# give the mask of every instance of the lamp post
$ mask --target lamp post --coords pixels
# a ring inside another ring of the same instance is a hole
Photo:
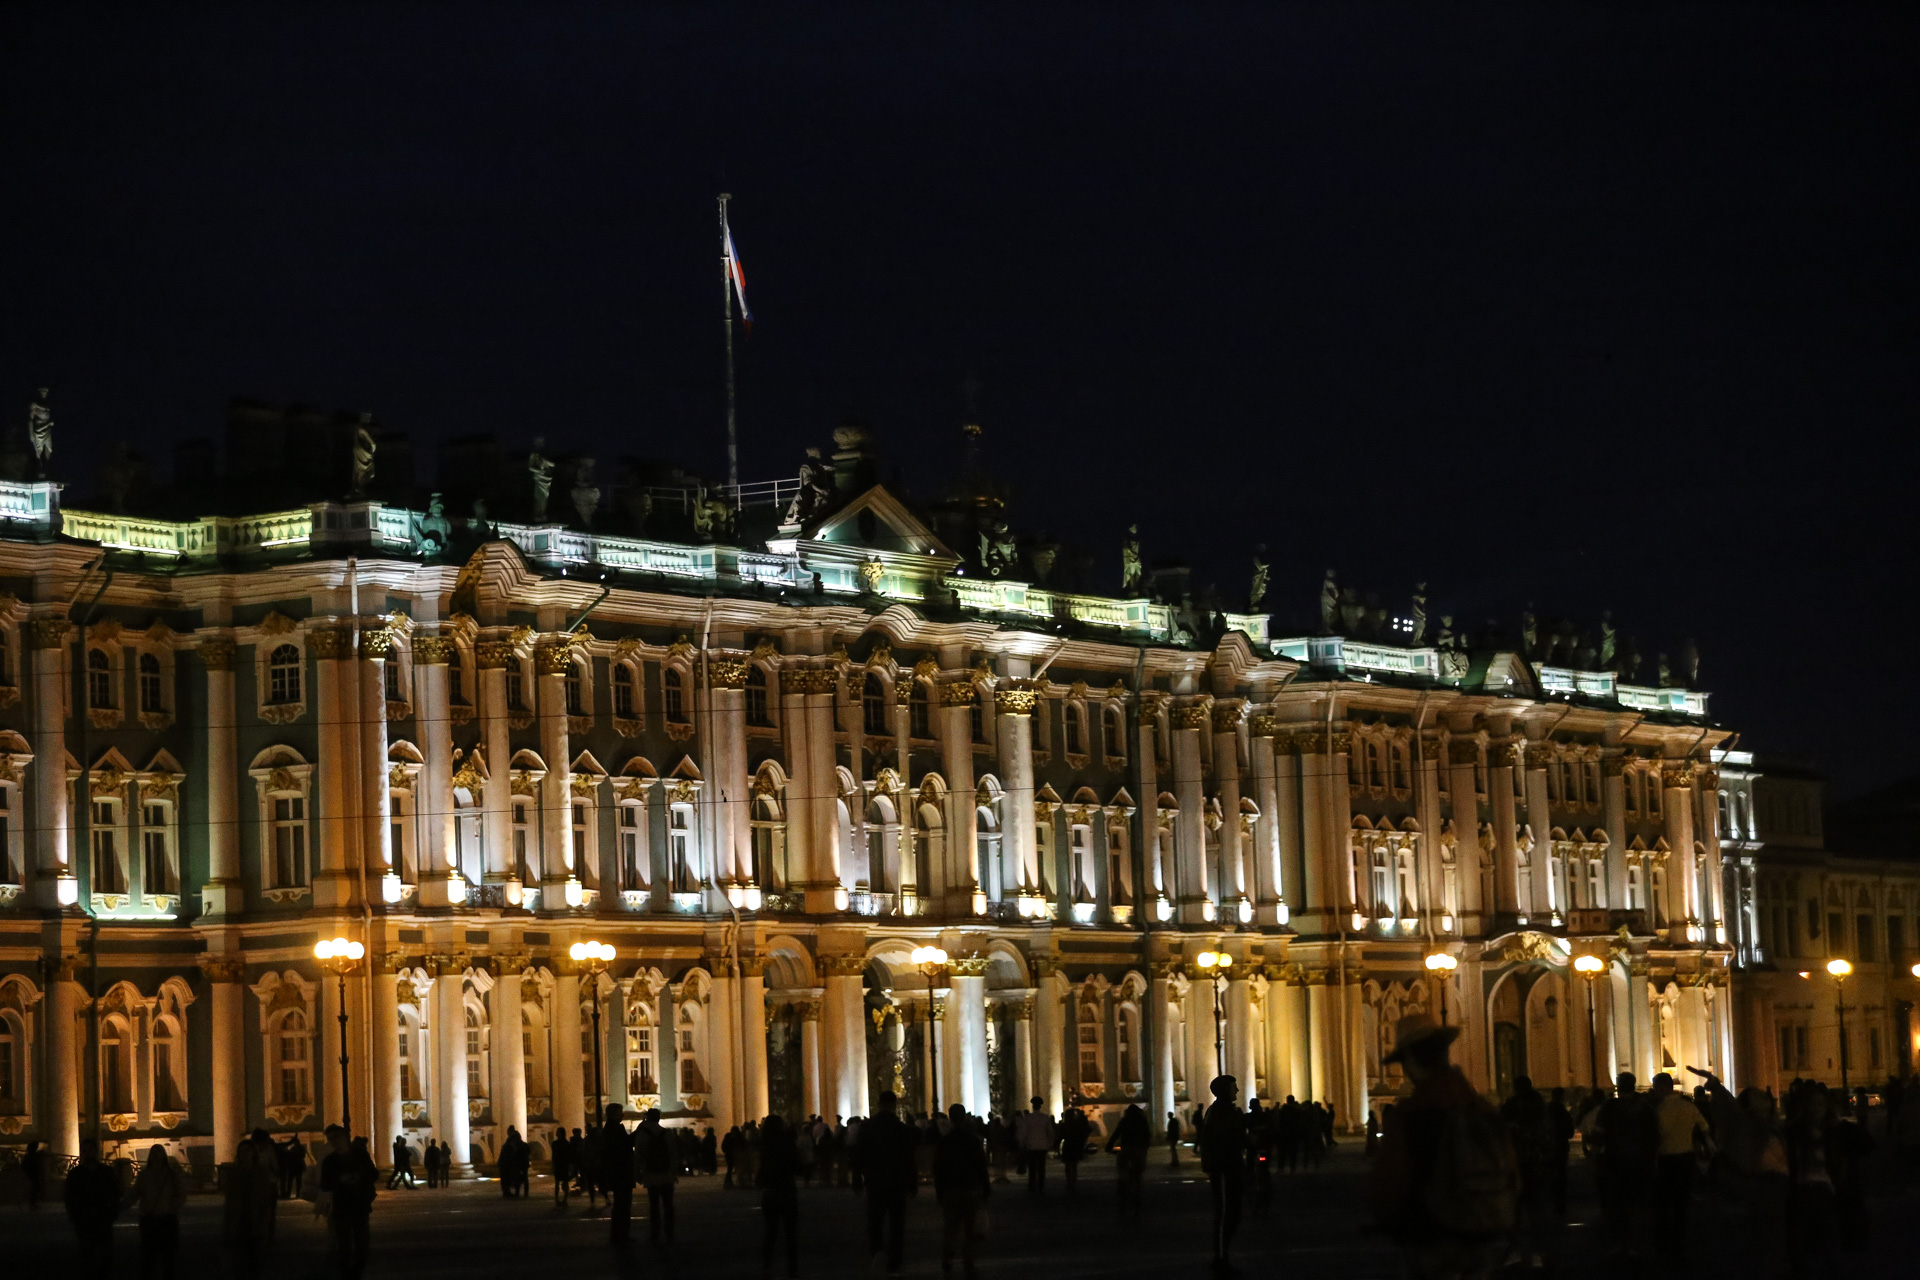
[[[1574,958],[1573,967],[1586,979],[1590,1049],[1590,1083],[1594,1093],[1598,1094],[1598,1057],[1596,1007],[1594,982],[1606,966],[1605,961],[1596,955],[1584,954]]]
[[[1446,1026],[1448,1022],[1446,995],[1451,976],[1459,963],[1457,957],[1448,952],[1433,952],[1425,957],[1425,967],[1436,976],[1439,986],[1439,1001],[1442,1026]]]
[[[1217,1069],[1217,1075],[1226,1075],[1224,1054],[1223,1015],[1220,993],[1220,982],[1233,964],[1233,958],[1230,954],[1220,951],[1206,950],[1195,956],[1195,962],[1206,974],[1213,992]]]
[[[355,971],[366,950],[363,943],[342,937],[317,941],[314,947],[314,955],[321,964],[337,976],[339,1001],[340,1056],[342,1127],[351,1134],[350,1084],[348,1044],[347,977]]]
[[[923,946],[912,949],[910,960],[919,967],[927,979],[929,1000],[929,1027],[931,1038],[931,1070],[927,1088],[928,1112],[937,1113],[941,1107],[939,1086],[940,1064],[938,1053],[938,1020],[935,1014],[935,979],[948,961],[948,953],[936,946]]]
[[[593,941],[573,943],[569,949],[569,955],[588,977],[592,988],[592,1012],[594,1059],[595,1107],[594,1117],[596,1125],[603,1124],[605,1112],[602,1067],[600,993],[597,980],[606,970],[616,954],[614,946]]]
[[[1850,962],[1842,958],[1834,958],[1827,963],[1827,971],[1836,979],[1836,997],[1839,1026],[1840,1058],[1843,1097],[1850,1096],[1847,1043],[1844,1015],[1844,979],[1853,972]]]

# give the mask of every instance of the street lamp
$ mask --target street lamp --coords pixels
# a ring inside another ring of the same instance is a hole
[[[1425,956],[1425,966],[1430,972],[1434,973],[1439,984],[1441,1022],[1444,1027],[1448,1023],[1446,992],[1452,974],[1458,964],[1458,957],[1446,952],[1434,952]]]
[[[1225,1066],[1223,1032],[1223,1014],[1220,993],[1220,981],[1233,963],[1233,957],[1228,953],[1210,950],[1202,952],[1195,957],[1195,962],[1205,973],[1213,990],[1217,1069],[1217,1075],[1226,1075]]]
[[[1836,979],[1836,994],[1839,1025],[1840,1058],[1843,1098],[1850,1094],[1849,1084],[1847,1040],[1844,1016],[1844,979],[1852,973],[1852,965],[1842,957],[1829,960],[1826,969]]]
[[[601,1054],[601,1025],[599,976],[607,971],[608,965],[617,954],[613,946],[594,941],[572,943],[568,955],[586,972],[592,987],[592,1008],[595,1084],[595,1124],[603,1124],[605,1112]]]
[[[1594,983],[1606,966],[1606,962],[1597,955],[1583,954],[1574,958],[1572,967],[1586,979],[1588,1001],[1590,1054],[1590,1084],[1597,1095],[1598,1089],[1598,1054]]]
[[[335,973],[338,979],[340,1048],[342,1127],[351,1134],[350,1086],[348,1044],[348,1019],[346,985],[347,977],[355,971],[366,952],[363,943],[342,937],[319,940],[314,946],[314,955],[323,967]]]
[[[938,1020],[935,1016],[935,979],[948,962],[948,953],[936,946],[923,946],[912,949],[910,959],[927,977],[929,1001],[929,1024],[931,1039],[931,1069],[927,1092],[930,1112],[938,1112],[940,1108],[939,1080],[940,1064],[938,1053]]]

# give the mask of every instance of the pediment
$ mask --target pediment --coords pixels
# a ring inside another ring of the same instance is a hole
[[[832,544],[854,546],[881,552],[922,555],[956,561],[960,558],[943,544],[933,531],[883,486],[876,485],[821,520],[802,534],[807,540]]]

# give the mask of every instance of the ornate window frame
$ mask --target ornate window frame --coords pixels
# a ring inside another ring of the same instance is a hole
[[[11,1062],[0,1061],[0,1069],[8,1069],[11,1074],[0,1089],[0,1133],[12,1138],[35,1124],[38,1073],[33,1069],[37,1058],[35,1007],[44,993],[30,978],[18,973],[0,976],[0,1033],[8,1037],[11,1047]]]
[[[281,972],[267,972],[250,987],[259,1008],[259,1033],[262,1039],[263,1095],[265,1116],[278,1126],[290,1128],[314,1113],[317,1105],[320,1033],[317,1008],[319,985],[290,968]],[[288,1100],[283,1091],[283,1065],[300,1060],[304,1070],[303,1096]],[[305,1038],[304,1060],[283,1057],[283,1039]],[[291,1013],[298,1013],[303,1020],[300,1028],[287,1028],[286,1021]]]
[[[27,740],[12,730],[0,730],[0,906],[11,905],[24,891],[27,867],[25,791],[24,787],[25,771],[35,759]]]
[[[184,872],[179,813],[180,801],[179,788],[188,775],[165,750],[157,753],[145,768],[131,775],[136,788],[134,805],[129,807],[129,825],[137,815],[138,841],[139,899],[152,911],[169,917],[176,911],[184,892]],[[166,882],[157,889],[150,881],[152,837],[159,836],[167,872]]]
[[[293,747],[277,743],[258,754],[248,771],[256,785],[259,867],[263,896],[282,906],[310,896],[317,858],[312,797],[313,765],[307,763]],[[298,830],[303,836],[301,859],[305,878],[293,877],[283,882],[279,867],[277,834],[282,820],[277,816],[277,804],[283,800],[300,802],[300,816],[286,819],[290,830]]]
[[[257,717],[265,723],[283,725],[305,717],[312,694],[314,675],[310,661],[308,632],[293,620],[271,610],[255,627],[245,630],[238,639],[252,647],[256,679],[255,702]],[[288,696],[275,700],[273,676],[277,665],[298,675],[298,688],[286,690]],[[284,647],[291,647],[298,660],[284,664],[274,664],[274,656]]]
[[[97,730],[115,729],[123,723],[127,701],[126,647],[122,642],[122,627],[118,620],[109,618],[94,623],[86,629],[81,658],[85,675],[86,711],[90,725]]]

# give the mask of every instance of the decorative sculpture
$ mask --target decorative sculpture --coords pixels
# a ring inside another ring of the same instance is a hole
[[[1269,589],[1270,567],[1265,557],[1268,549],[1264,543],[1254,548],[1252,577],[1249,594],[1249,613],[1260,613]]]
[[[371,413],[363,413],[354,433],[352,461],[352,494],[356,497],[364,496],[375,473],[375,458],[378,443],[368,429],[372,419]]]
[[[1602,616],[1600,627],[1600,643],[1598,655],[1598,667],[1602,670],[1611,669],[1617,646],[1617,633],[1611,621],[1610,611],[1605,611]]]
[[[1320,594],[1321,634],[1332,634],[1335,624],[1339,595],[1334,569],[1329,568],[1326,572]]]
[[[528,461],[528,469],[532,483],[532,522],[537,524],[546,521],[549,498],[555,467],[553,462],[543,457],[541,451],[544,446],[544,439],[536,437]]]
[[[1142,587],[1143,571],[1137,525],[1129,525],[1127,538],[1122,543],[1121,595],[1130,597],[1139,595]]]
[[[430,497],[427,514],[413,520],[413,538],[416,551],[431,555],[436,554],[445,549],[451,534],[451,523],[444,514],[444,506],[441,493],[433,493]]]
[[[47,402],[50,394],[49,388],[39,388],[29,408],[28,433],[37,463],[39,476],[44,478],[53,453],[53,422]]]
[[[601,496],[600,488],[591,481],[596,460],[584,457],[576,462],[574,483],[569,495],[583,526],[590,527]]]
[[[808,448],[798,474],[799,487],[787,510],[785,523],[791,525],[806,525],[824,511],[831,497],[831,490],[828,482],[831,474],[822,461],[819,448]]]
[[[982,567],[988,576],[998,578],[1013,570],[1017,557],[1017,544],[1006,522],[997,520],[979,534],[979,556]]]
[[[1537,647],[1538,635],[1537,621],[1530,601],[1522,615],[1522,648],[1523,656],[1532,657]]]
[[[1697,688],[1699,659],[1697,645],[1690,636],[1684,643],[1680,656],[1680,673],[1682,685],[1689,688]]]
[[[863,592],[869,594],[877,593],[884,574],[884,566],[877,557],[870,557],[859,565],[856,572]]]
[[[1657,667],[1658,685],[1662,688],[1672,687],[1672,675],[1668,655],[1664,652],[1659,652],[1657,656]]]
[[[1416,583],[1411,602],[1411,630],[1409,634],[1409,641],[1412,646],[1419,646],[1422,642],[1426,629],[1428,616],[1427,611],[1426,582]]]

